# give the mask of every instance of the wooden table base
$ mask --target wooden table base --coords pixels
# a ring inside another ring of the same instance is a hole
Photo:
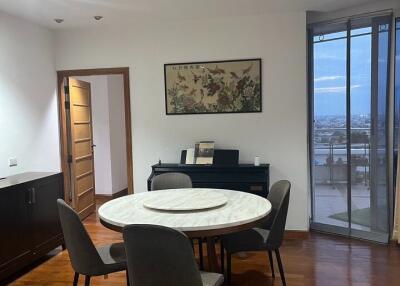
[[[215,244],[215,240],[214,237],[207,237],[206,240],[207,245],[208,265],[208,271],[212,272],[219,273],[221,272],[219,266],[217,259]]]

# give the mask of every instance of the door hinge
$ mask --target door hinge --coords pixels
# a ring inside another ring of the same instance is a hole
[[[69,93],[69,87],[68,85],[64,85],[65,102],[65,109],[70,109]]]
[[[68,155],[68,163],[72,163],[73,160],[72,155]]]

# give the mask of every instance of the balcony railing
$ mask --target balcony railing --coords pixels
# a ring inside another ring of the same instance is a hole
[[[329,184],[331,185],[343,183],[347,183],[347,152],[346,128],[316,128],[314,131],[314,150],[313,157],[314,161],[313,165],[314,171],[314,183],[319,184]],[[369,185],[370,177],[370,164],[371,160],[370,143],[370,128],[351,128],[351,147],[350,151],[351,159],[351,184],[360,184]]]

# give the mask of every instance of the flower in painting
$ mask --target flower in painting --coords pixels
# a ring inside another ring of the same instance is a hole
[[[247,82],[251,79],[250,78],[249,76],[245,76],[239,80],[236,86],[237,89],[240,94],[243,94],[243,92]]]
[[[253,96],[253,88],[250,86],[249,86],[245,88],[243,96],[247,98],[249,98]]]
[[[232,105],[233,99],[232,95],[225,92],[224,92],[219,93],[219,94],[217,102],[219,106],[220,106],[222,110],[226,110],[227,109]]]
[[[230,81],[229,85],[228,86],[229,90],[233,92],[235,91],[235,82],[234,81]]]
[[[222,80],[212,76],[213,75],[208,74],[206,82],[204,86],[208,91],[208,96],[212,96],[216,94],[221,88],[221,86],[219,82],[216,81],[222,81]]]
[[[193,96],[184,95],[186,96],[182,96],[182,99],[183,105],[185,109],[186,110],[190,111],[192,109],[196,102]]]

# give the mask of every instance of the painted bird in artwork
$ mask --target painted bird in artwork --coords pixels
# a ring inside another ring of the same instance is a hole
[[[253,63],[251,63],[251,65],[247,68],[243,70],[242,71],[243,75],[249,73],[249,72],[252,68],[253,67]]]
[[[180,82],[185,81],[186,81],[186,78],[180,74],[179,70],[178,72],[178,76],[177,74],[178,79]]]
[[[196,84],[198,81],[199,80],[201,79],[201,76],[199,76],[192,72],[193,76],[193,82]]]
[[[207,69],[211,74],[215,75],[220,74],[224,74],[225,72],[226,71],[218,67],[218,65],[216,65],[215,69],[208,69],[207,67]]]
[[[225,74],[225,70],[218,67],[218,64],[215,69],[216,70],[221,74]]]
[[[211,74],[215,75],[219,73],[219,72],[214,69],[214,70],[207,68],[207,69]]]
[[[187,85],[183,85],[179,87],[181,87],[181,90],[182,88],[185,92],[189,87]]]
[[[214,82],[213,82],[209,84],[208,85],[209,93],[206,95],[210,96],[214,96],[215,93],[221,89],[220,85],[219,85]]]
[[[232,78],[237,79],[239,79],[239,76],[234,72],[230,72]]]
[[[195,95],[195,94],[197,90],[193,88],[190,92],[190,95],[193,95],[191,96]]]

